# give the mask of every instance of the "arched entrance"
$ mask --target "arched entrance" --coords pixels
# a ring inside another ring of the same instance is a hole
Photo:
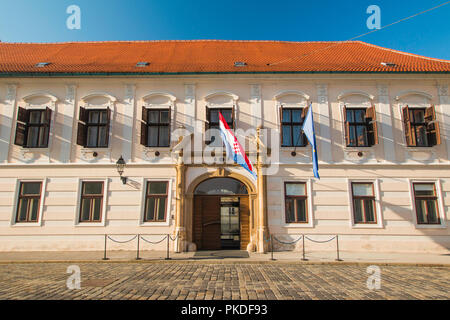
[[[244,183],[236,179],[228,177],[217,177],[204,180],[197,185],[194,192],[192,228],[192,241],[196,244],[197,250],[208,250],[237,249],[246,250],[250,240],[250,201],[248,188]]]

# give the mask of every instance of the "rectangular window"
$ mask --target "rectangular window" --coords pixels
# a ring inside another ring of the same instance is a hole
[[[111,113],[109,108],[105,109],[90,109],[80,108],[80,113],[79,118],[77,138],[77,144],[84,147],[93,148],[107,148],[109,143],[109,133],[110,121]]]
[[[367,123],[365,117],[366,109],[350,109],[346,108],[346,117],[348,124],[349,137],[349,141],[348,146],[353,147],[369,147],[367,132],[368,132],[367,127]]]
[[[209,146],[216,147],[220,147],[222,144],[222,140],[220,135],[219,116],[219,112],[221,113],[230,129],[234,129],[234,108],[207,108],[207,119],[208,125],[206,129],[211,131],[207,132],[206,139]]]
[[[282,147],[303,147],[307,145],[307,140],[305,135],[302,130],[303,122],[306,115],[305,109],[301,108],[281,108],[281,120],[282,142]]]
[[[142,132],[141,133],[141,143],[148,147],[170,147],[170,109],[149,109],[144,107],[143,110],[143,118],[142,116],[143,124],[141,128]]]
[[[39,110],[35,109],[24,109],[19,106],[15,139],[14,144],[29,148],[47,148],[48,146],[51,118],[52,111],[48,108]]]
[[[144,222],[162,222],[166,221],[167,206],[168,196],[168,182],[162,182],[148,181],[146,191],[145,209],[144,216]]]
[[[285,207],[286,223],[308,223],[307,197],[306,183],[285,183]]]
[[[434,183],[413,183],[417,221],[418,224],[440,224],[440,219],[438,211],[438,205],[437,201],[436,188]]]
[[[373,183],[352,183],[353,212],[354,216],[354,224],[376,224],[377,222],[376,217],[374,188]]]
[[[436,116],[434,106],[427,108],[410,108],[407,106],[403,108],[403,119],[405,130],[406,141],[408,146],[419,147],[431,147],[441,143],[439,124],[436,120]]]
[[[16,223],[38,222],[39,208],[40,207],[42,182],[20,182],[18,201],[16,216]]]
[[[103,192],[104,182],[82,182],[81,202],[80,211],[80,222],[101,222],[102,217],[103,197]]]

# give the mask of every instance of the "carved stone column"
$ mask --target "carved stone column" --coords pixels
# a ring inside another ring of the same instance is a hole
[[[176,236],[178,233],[178,238],[175,243],[175,252],[182,252],[186,251],[186,232],[184,212],[185,204],[185,175],[186,167],[183,162],[181,154],[180,156],[179,154],[176,166],[176,204],[175,233]]]
[[[257,172],[257,237],[257,252],[263,253],[268,251],[268,244],[269,234],[267,212],[266,181],[266,177],[264,174],[264,162],[262,158],[261,149],[260,143],[258,141],[257,160],[256,166]],[[261,127],[257,127],[257,132],[258,138],[260,135]]]

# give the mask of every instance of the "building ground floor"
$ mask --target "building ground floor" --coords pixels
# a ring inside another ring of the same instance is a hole
[[[48,165],[6,166],[0,169],[0,251],[100,251],[104,249],[106,234],[108,243],[117,250],[135,250],[137,234],[144,250],[165,250],[168,244],[171,251],[179,252],[205,250],[247,250],[253,252],[266,252],[273,246],[275,251],[302,251],[303,241],[307,236],[309,250],[327,251],[336,250],[335,236],[339,236],[339,246],[342,251],[446,253],[450,250],[449,210],[450,206],[450,171],[448,166],[340,165],[321,165],[321,180],[313,179],[310,165],[281,165],[275,174],[264,175],[264,166],[257,166],[259,177],[255,180],[238,166],[168,165],[129,164],[125,170],[126,184],[119,177],[114,164],[75,165]]]

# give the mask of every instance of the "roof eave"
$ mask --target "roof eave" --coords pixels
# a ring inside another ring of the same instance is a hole
[[[250,74],[248,75],[257,74],[389,74],[393,75],[398,74],[450,74],[450,71],[246,71],[237,71],[235,72],[0,72],[0,78],[34,77],[75,77],[110,76],[149,76],[162,75],[160,76],[169,75],[207,75],[230,74]]]

